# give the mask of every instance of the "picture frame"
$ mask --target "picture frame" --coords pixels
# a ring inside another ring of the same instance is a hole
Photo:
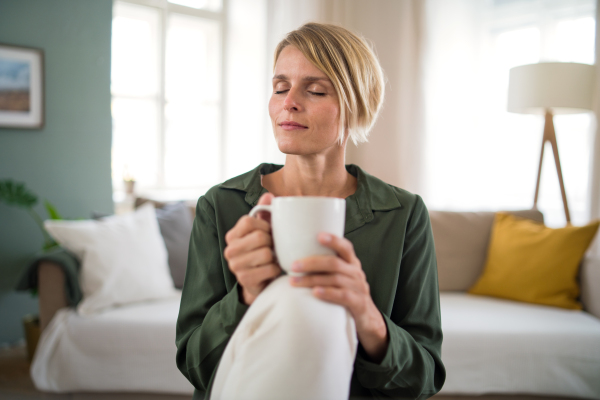
[[[0,43],[0,128],[35,129],[41,129],[44,125],[44,54],[42,49],[17,46]]]

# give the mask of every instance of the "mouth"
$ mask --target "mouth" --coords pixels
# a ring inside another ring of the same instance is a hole
[[[295,130],[308,129],[308,127],[293,121],[284,121],[279,124],[279,125],[282,129],[287,130]]]

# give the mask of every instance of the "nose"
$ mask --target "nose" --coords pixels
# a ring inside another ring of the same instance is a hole
[[[301,107],[297,97],[299,96],[293,88],[288,91],[288,92],[284,100],[283,105],[284,110],[289,111],[300,111]]]

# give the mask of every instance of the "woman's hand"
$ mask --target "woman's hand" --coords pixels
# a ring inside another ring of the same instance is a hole
[[[281,274],[282,270],[275,261],[272,245],[270,218],[268,213],[260,212],[257,219],[246,215],[240,218],[234,227],[225,235],[226,247],[224,251],[224,256],[228,263],[230,269],[235,276],[242,290],[243,302],[247,305],[251,305],[264,288],[275,278]],[[274,196],[267,192],[259,200],[258,204],[270,204]]]
[[[311,287],[315,296],[325,301],[344,306],[354,318],[359,340],[371,360],[377,363],[381,362],[387,350],[389,337],[384,319],[372,300],[369,287],[359,259],[357,258],[352,244],[349,240],[325,233],[320,233],[318,239],[321,244],[334,250],[338,256],[317,256],[305,258],[294,263],[291,271],[306,273],[303,277],[291,277],[291,285],[301,287]]]

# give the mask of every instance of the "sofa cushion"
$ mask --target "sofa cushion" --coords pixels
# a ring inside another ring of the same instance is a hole
[[[61,246],[70,251],[81,261],[80,282],[84,298],[78,305],[78,312],[88,315],[110,307],[139,301],[172,297],[176,292],[168,269],[165,245],[160,233],[154,208],[151,204],[146,204],[133,213],[106,217],[98,221],[88,220],[65,221],[61,220],[47,220],[44,224],[47,230]]]
[[[151,203],[155,208],[161,234],[165,242],[168,256],[168,262],[171,275],[176,288],[181,289],[183,285],[187,263],[187,259],[189,247],[189,243],[195,211],[195,207],[184,201],[172,202],[164,202],[156,201],[141,197],[136,197],[134,205],[137,210],[142,204]],[[109,216],[109,214],[93,212],[91,217],[96,220]]]
[[[547,227],[543,224],[520,218],[504,213],[498,213],[495,218],[486,262],[483,273],[468,293],[484,295],[572,309],[581,309],[583,305],[577,300],[580,291],[577,277],[580,263],[599,226],[599,221],[580,227],[570,225],[555,229]]]
[[[466,291],[473,285],[482,273],[485,261],[495,213],[491,212],[465,212],[429,211],[433,231],[437,260],[439,285],[440,291]],[[508,211],[511,214],[543,223],[543,214],[537,210],[522,210],[520,211]]]
[[[183,201],[164,205],[162,209],[156,209],[156,215],[159,223],[160,231],[165,243],[168,255],[168,262],[173,282],[176,288],[182,288],[186,270],[189,245],[193,222],[187,205]]]
[[[446,395],[458,394],[511,393],[546,395],[560,397],[600,398],[600,320],[583,311],[565,309],[460,293],[440,293],[441,316],[444,338],[442,346],[442,359],[447,371],[446,381],[440,393]]]

